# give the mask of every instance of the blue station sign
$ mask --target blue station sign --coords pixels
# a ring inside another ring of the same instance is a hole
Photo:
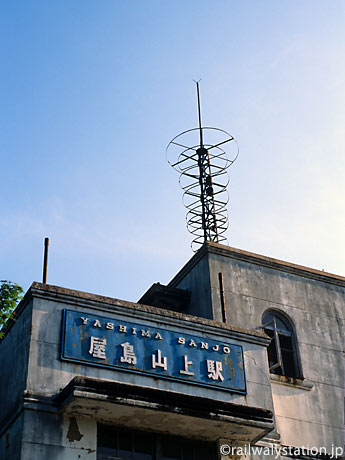
[[[170,330],[128,321],[122,318],[114,319],[88,313],[64,310],[63,331],[61,358],[63,360],[147,375],[201,386],[205,386],[245,394],[246,390],[242,346],[216,340],[208,332],[206,337],[197,332],[192,334],[181,329],[177,330]]]

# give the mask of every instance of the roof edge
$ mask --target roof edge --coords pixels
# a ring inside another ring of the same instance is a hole
[[[236,248],[217,243],[209,242],[207,244],[208,248],[208,252],[213,253],[246,261],[276,269],[289,272],[298,272],[299,275],[316,279],[330,283],[341,285],[345,287],[345,277],[320,270],[270,257]]]
[[[182,268],[167,285],[176,287],[179,283],[206,254],[214,254],[239,260],[281,271],[316,280],[327,283],[345,287],[345,277],[327,272],[296,264],[278,259],[247,251],[213,242],[206,242]]]
[[[109,307],[116,306],[137,312],[147,313],[174,320],[179,320],[184,322],[201,324],[207,327],[214,328],[222,332],[227,332],[239,340],[250,342],[257,342],[267,346],[270,340],[266,334],[261,329],[249,329],[200,317],[156,307],[118,299],[71,289],[58,286],[45,284],[37,282],[33,282],[26,295],[30,298],[38,297],[61,302],[68,302],[72,297],[84,301],[86,307],[91,307],[96,304],[102,304]]]

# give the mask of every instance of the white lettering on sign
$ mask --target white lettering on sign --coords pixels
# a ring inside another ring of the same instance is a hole
[[[146,337],[150,338],[151,337],[150,332],[149,330],[145,331],[146,330],[141,330],[141,335],[142,337]]]
[[[137,359],[134,352],[134,347],[128,342],[126,342],[121,344],[121,347],[123,347],[123,355],[124,356],[120,357],[120,361],[123,362],[130,364],[134,364],[134,366],[137,362]]]
[[[215,380],[221,379],[219,380],[224,381],[224,378],[221,372],[222,372],[222,363],[219,361],[207,360],[207,366],[208,378]]]
[[[164,336],[160,332],[142,329],[137,332],[137,327],[130,327],[129,330],[127,325],[121,324],[116,325],[114,322],[108,321],[103,323],[103,326],[99,319],[92,319],[90,324],[90,318],[86,317],[80,317],[81,322],[82,320],[82,325],[86,326],[90,325],[94,327],[99,328],[103,327],[110,331],[115,331],[116,327],[120,333],[135,335],[139,334],[143,337],[158,340],[164,340]],[[178,345],[185,345],[191,347],[198,348],[202,350],[208,350],[210,349],[215,352],[222,352],[225,354],[231,354],[231,348],[229,345],[225,344],[222,345],[218,344],[211,346],[208,342],[196,340],[192,338],[186,338],[181,336],[176,339]]]
[[[151,356],[152,356],[152,368],[154,369],[157,367],[162,367],[166,372],[167,370],[167,359],[166,357],[162,357],[160,348],[157,351],[157,359],[156,357],[153,353]]]
[[[178,337],[177,340],[177,344],[182,345],[187,345],[190,347],[194,347],[194,348],[199,346],[201,350],[208,350],[209,348],[209,343],[207,342],[201,341],[197,343],[194,339],[190,339],[187,343],[185,337]],[[227,344],[222,346],[217,344],[212,346],[211,349],[216,352],[223,351],[223,353],[228,354],[230,353],[230,348]]]
[[[177,321],[154,317],[150,319],[143,313],[124,312],[114,309],[104,316],[97,312],[64,310],[64,326],[60,360],[86,362],[90,365],[113,369],[120,374],[131,373],[134,379],[134,374],[149,375],[158,382],[168,378],[183,385],[198,385],[226,390],[246,394],[246,386],[244,368],[243,348],[235,338],[234,343],[229,335],[215,328],[208,328],[191,323],[177,324]]]
[[[188,375],[190,376],[194,376],[194,373],[189,370],[189,366],[192,366],[193,362],[188,360],[188,359],[187,355],[184,355],[184,369],[179,371],[180,374]]]
[[[90,345],[89,352],[93,357],[102,359],[106,359],[105,351],[106,347],[106,339],[102,339],[97,337],[90,337]]]

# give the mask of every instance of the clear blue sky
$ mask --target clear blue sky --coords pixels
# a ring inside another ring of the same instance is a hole
[[[165,147],[176,134],[197,124],[196,100],[193,79],[201,79],[203,118],[205,124],[227,130],[238,140],[241,155],[231,169],[228,245],[273,257],[345,275],[345,135],[345,2],[341,0],[281,0],[211,1],[104,0],[100,2],[85,0],[2,0],[0,7],[1,74],[0,145],[1,214],[0,219],[0,278],[16,281],[27,289],[33,281],[42,279],[43,237],[51,237],[48,281],[53,284],[135,301],[155,281],[166,283],[192,255],[178,176],[165,161]]]

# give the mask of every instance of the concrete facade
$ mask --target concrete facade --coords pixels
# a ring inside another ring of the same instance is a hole
[[[159,308],[38,283],[34,283],[17,309],[17,321],[10,324],[0,345],[1,372],[0,385],[0,458],[8,460],[55,459],[97,459],[97,423],[101,422],[116,427],[170,435],[232,446],[259,445],[325,448],[331,456],[333,447],[344,447],[344,330],[345,278],[294,265],[209,242],[202,247],[174,278],[168,286],[190,291],[190,300],[184,311],[171,311],[164,305]],[[165,379],[142,372],[125,372],[120,369],[61,359],[63,312],[67,310],[80,313],[80,317],[99,315],[115,321],[133,321],[148,329],[162,328],[167,331],[175,331],[242,347],[246,384],[246,394],[239,394],[216,387],[196,385],[176,379]],[[298,356],[302,372],[301,378],[291,378],[270,373],[267,356],[270,339],[262,330],[262,314],[269,309],[281,311],[290,318],[295,330]],[[219,282],[219,272],[223,280],[223,299]],[[225,460],[231,456],[218,454],[220,459]]]
[[[207,292],[202,298],[208,299],[201,308],[206,317],[221,320],[221,306],[218,274],[222,272],[224,280],[224,293],[227,318],[230,323],[237,326],[244,326],[257,330],[262,327],[262,314],[269,309],[274,309],[287,315],[292,323],[296,332],[297,351],[303,378],[298,380],[270,374],[270,378],[276,423],[276,429],[280,445],[301,447],[303,446],[326,447],[330,453],[333,446],[344,446],[344,332],[345,310],[345,278],[220,245],[209,242],[175,277],[169,285],[197,290],[198,273],[202,267],[204,274],[208,273]],[[189,306],[191,313],[197,309],[200,298]]]

